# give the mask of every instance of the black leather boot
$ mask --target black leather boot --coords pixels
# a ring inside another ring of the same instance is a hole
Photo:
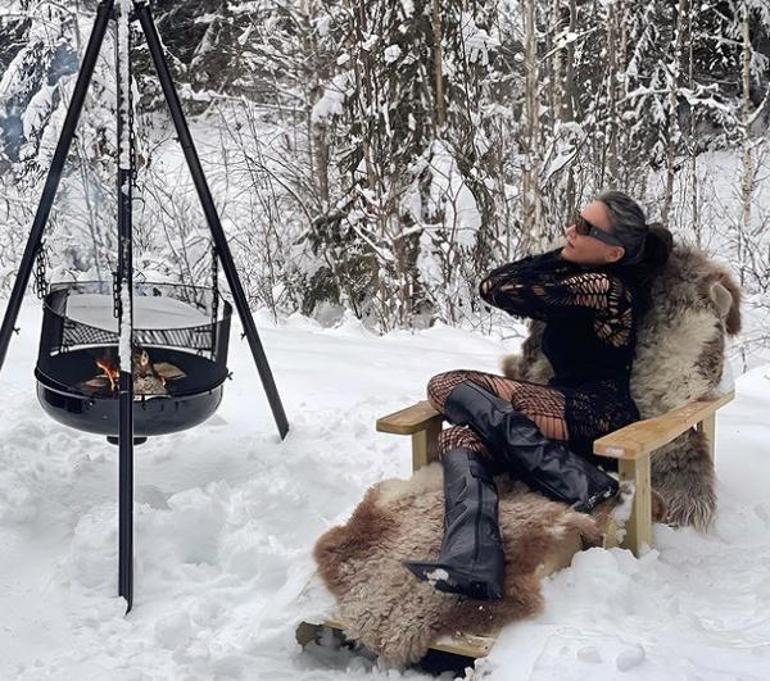
[[[430,581],[438,591],[460,594],[472,599],[489,600],[502,598],[505,560],[498,522],[498,496],[489,461],[483,456],[465,447],[457,447],[446,453],[441,460],[444,473],[445,508],[445,532],[440,549],[440,556],[437,562],[419,561],[405,561],[404,565],[423,581]]]
[[[511,475],[552,499],[567,503],[578,511],[589,512],[600,502],[615,495],[620,487],[618,482],[585,458],[573,452],[565,442],[545,437],[533,421],[513,407],[510,403],[471,381],[464,381],[453,388],[445,403],[445,417],[454,424],[470,426],[487,444],[494,454],[505,464]]]

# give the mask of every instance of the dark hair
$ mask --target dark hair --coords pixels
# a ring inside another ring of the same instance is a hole
[[[606,205],[612,224],[612,233],[622,242],[624,249],[624,256],[613,265],[612,269],[622,273],[635,284],[635,293],[644,312],[652,305],[649,293],[650,283],[653,278],[666,264],[673,248],[673,234],[659,222],[647,224],[643,209],[637,202],[625,193],[614,190],[608,190],[599,194],[596,199]]]

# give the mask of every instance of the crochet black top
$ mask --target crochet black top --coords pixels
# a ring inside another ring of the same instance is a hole
[[[639,412],[629,393],[629,380],[635,350],[637,323],[639,315],[631,279],[624,277],[620,267],[579,265],[560,258],[561,247],[542,254],[527,257],[492,270],[480,284],[480,295],[488,303],[516,316],[546,321],[540,346],[553,367],[554,375],[548,384],[565,394],[565,417],[572,443],[584,453],[591,453],[593,439],[639,419]]]

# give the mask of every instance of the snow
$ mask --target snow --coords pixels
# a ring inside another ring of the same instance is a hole
[[[499,47],[499,41],[488,34],[488,32],[476,24],[473,14],[469,12],[462,12],[460,21],[464,44],[468,54],[468,61],[472,64],[478,63],[486,66],[489,62],[489,55],[488,53],[491,48]]]
[[[311,120],[315,123],[320,123],[336,115],[341,115],[343,111],[346,90],[350,81],[351,74],[347,73],[335,75],[329,86],[324,87],[324,94],[313,107],[311,115]]]
[[[392,44],[385,48],[384,55],[386,63],[390,64],[398,60],[402,53],[401,48],[396,44]]]
[[[136,588],[134,609],[127,618],[116,594],[116,450],[102,439],[65,428],[45,418],[35,399],[32,374],[41,312],[30,298],[22,307],[20,337],[15,337],[0,380],[0,541],[4,547],[0,578],[0,679],[142,679],[393,679],[403,675],[331,644],[300,649],[293,636],[298,622],[327,614],[334,602],[313,576],[312,546],[322,531],[345,520],[372,482],[410,475],[409,439],[375,432],[375,419],[423,397],[426,381],[437,372],[462,366],[496,372],[499,355],[515,350],[518,343],[441,325],[417,332],[395,331],[379,338],[348,314],[335,329],[296,314],[275,324],[266,312],[255,317],[291,426],[285,442],[279,439],[249,351],[236,322],[232,335],[230,367],[235,374],[218,414],[194,431],[153,439],[136,450]],[[506,627],[488,658],[477,663],[476,679],[645,679],[760,680],[769,666],[770,596],[766,568],[770,561],[770,449],[766,417],[770,403],[770,365],[762,365],[735,379],[736,399],[719,412],[717,430],[718,516],[710,534],[655,525],[655,547],[636,560],[628,551],[592,549],[578,554],[570,567],[543,581],[547,607],[541,615]],[[433,678],[413,669],[404,678]]]
[[[432,142],[430,163],[431,175],[430,196],[434,204],[434,209],[440,207],[444,212],[443,226],[449,233],[455,235],[456,242],[469,247],[473,245],[476,233],[481,225],[481,215],[473,194],[463,179],[456,162],[446,145],[440,139]]]
[[[34,135],[35,131],[42,129],[42,125],[46,118],[50,115],[54,108],[53,99],[57,86],[53,86],[45,84],[33,95],[24,111],[22,121],[24,137],[28,139]]]
[[[132,370],[132,339],[134,330],[133,317],[133,296],[129,286],[123,285],[120,292],[121,310],[121,315],[119,320],[119,340],[118,344],[119,362],[119,367],[121,371],[131,374]]]

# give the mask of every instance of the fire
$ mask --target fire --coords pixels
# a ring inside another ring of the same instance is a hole
[[[153,363],[146,349],[140,348],[134,353],[132,371],[134,394],[136,399],[169,395],[168,384],[173,381],[186,378],[185,372],[168,362]],[[120,369],[109,356],[104,356],[94,361],[99,371],[94,377],[82,383],[82,388],[90,394],[103,394],[108,393],[113,396],[119,390]]]
[[[109,382],[110,390],[114,392],[118,388],[119,370],[111,363],[109,359],[96,360],[97,366],[101,369],[102,373],[99,377],[105,377]]]

